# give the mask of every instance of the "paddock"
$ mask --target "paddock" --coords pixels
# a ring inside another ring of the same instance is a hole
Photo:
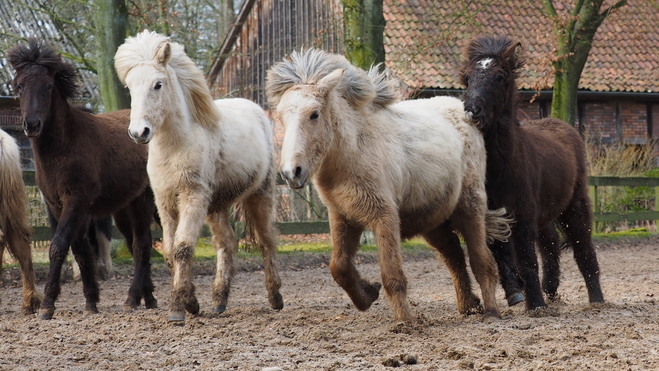
[[[568,370],[659,369],[659,304],[659,277],[656,273],[659,262],[659,239],[623,242],[595,242],[602,272],[601,279],[607,304],[589,306],[583,280],[570,253],[563,254],[563,280],[559,290],[562,300],[539,312],[525,313],[523,306],[507,308],[502,289],[498,288],[497,297],[504,319],[483,322],[481,315],[463,317],[456,311],[454,289],[448,270],[438,263],[430,249],[404,254],[404,268],[409,281],[409,298],[419,323],[410,327],[393,321],[388,301],[381,297],[366,313],[356,310],[343,290],[334,283],[327,266],[329,254],[278,254],[285,307],[280,311],[272,310],[264,299],[263,272],[257,261],[240,258],[229,309],[220,315],[210,315],[213,269],[196,264],[196,279],[201,307],[200,316],[190,316],[183,326],[174,326],[166,322],[171,277],[165,267],[154,268],[155,295],[164,301],[158,309],[124,312],[122,305],[129,277],[117,276],[100,284],[101,296],[98,314],[83,316],[84,298],[77,284],[65,283],[58,305],[58,315],[50,322],[20,315],[21,290],[17,273],[10,269],[5,278],[0,314],[0,369],[169,369],[258,370],[267,367],[279,367],[284,370],[385,370],[398,361],[403,369],[416,370]],[[374,253],[358,255],[359,269],[368,280],[380,277]],[[417,365],[405,365],[400,355],[414,356]],[[38,289],[43,290],[43,273],[38,272]]]

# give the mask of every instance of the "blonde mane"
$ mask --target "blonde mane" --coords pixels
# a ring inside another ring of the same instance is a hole
[[[353,107],[358,108],[370,102],[376,105],[383,107],[401,100],[401,95],[397,87],[399,82],[389,76],[387,72],[379,72],[379,66],[374,66],[367,72],[354,66],[343,56],[329,53],[318,49],[309,49],[301,51],[293,51],[288,59],[276,64],[267,72],[266,93],[270,107],[276,107],[282,95],[294,85],[307,84],[314,85],[321,79],[337,69],[341,68],[345,70],[341,81],[337,86],[337,90]]]
[[[220,118],[220,114],[215,105],[203,73],[185,53],[183,46],[171,41],[169,37],[145,30],[135,36],[127,38],[125,43],[119,47],[115,56],[115,67],[120,81],[125,84],[126,77],[133,68],[141,64],[151,65],[158,69],[167,67],[158,61],[157,54],[162,47],[169,43],[171,50],[171,57],[167,64],[173,71],[184,93],[186,104],[189,109],[192,120],[208,128],[215,127]]]

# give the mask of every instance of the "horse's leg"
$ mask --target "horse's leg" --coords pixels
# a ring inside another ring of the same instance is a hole
[[[512,228],[513,232],[511,237],[514,242],[518,265],[519,274],[524,283],[524,288],[526,300],[526,306],[527,310],[532,310],[546,306],[540,284],[538,270],[538,262],[535,247],[535,243],[537,239],[537,233],[531,223],[524,220],[517,219]]]
[[[212,233],[212,243],[216,251],[216,274],[213,285],[212,300],[212,313],[223,313],[226,309],[230,291],[231,281],[235,273],[234,257],[238,248],[238,242],[229,220],[229,213],[227,209],[223,209],[220,211],[211,213],[207,216],[206,221],[209,226]]]
[[[274,200],[272,194],[257,194],[251,196],[244,201],[244,205],[247,210],[246,215],[254,226],[256,232],[258,245],[261,251],[263,257],[265,273],[265,281],[268,294],[268,299],[272,308],[279,310],[283,308],[284,304],[282,296],[279,291],[281,285],[281,281],[276,264],[277,232],[273,223],[273,218]]]
[[[179,204],[180,208],[179,223],[175,233],[175,238],[170,252],[173,263],[173,272],[172,293],[168,320],[172,322],[184,322],[185,310],[196,315],[199,311],[199,305],[195,293],[195,287],[192,281],[192,270],[195,247],[208,210],[209,201],[207,195],[201,193],[183,192],[179,196]]]
[[[99,272],[99,277],[104,280],[109,279],[113,272],[113,268],[111,254],[112,223],[112,217],[104,217],[93,220],[92,224],[95,230],[96,242],[98,246],[98,264],[97,268]]]
[[[458,311],[464,314],[468,314],[481,311],[480,302],[479,298],[473,293],[470,278],[466,268],[465,256],[458,237],[452,230],[449,222],[447,222],[424,234],[423,236],[429,244],[439,252],[441,257],[451,274],[456,292],[456,297]]]
[[[9,251],[19,263],[21,274],[23,289],[23,297],[22,314],[34,314],[38,310],[41,300],[35,286],[35,276],[31,252],[30,239],[30,232],[27,228],[14,225],[14,227],[6,231],[5,236],[5,241],[7,242]],[[3,247],[0,241],[0,267],[2,263],[1,258]]]
[[[129,207],[131,216],[133,235],[133,253],[135,264],[135,268],[132,286],[134,293],[141,292],[143,298],[147,309],[157,308],[157,300],[153,295],[154,289],[154,285],[151,278],[151,269],[150,260],[153,241],[151,233],[151,226],[155,210],[154,197],[151,189],[147,188],[142,195],[132,201]]]
[[[367,310],[378,297],[381,284],[376,282],[370,283],[361,277],[353,262],[357,250],[359,246],[359,239],[364,228],[348,221],[341,215],[333,211],[329,211],[330,224],[332,243],[332,252],[330,262],[330,271],[334,279],[346,292],[353,302],[357,309],[363,311]]]
[[[585,184],[577,187],[570,205],[567,210],[563,212],[559,218],[560,224],[565,232],[567,239],[572,246],[575,260],[585,281],[589,297],[589,302],[604,302],[604,299],[599,280],[600,271],[595,249],[592,244],[591,230],[592,222],[592,211],[587,189]]]
[[[71,249],[80,269],[81,279],[83,286],[83,293],[86,300],[85,313],[89,314],[98,313],[97,304],[99,301],[99,289],[96,280],[96,260],[94,254],[92,254],[87,234],[81,232],[71,245]]]
[[[483,198],[481,207],[468,207],[461,210],[455,216],[456,222],[454,224],[460,232],[465,241],[471,269],[481,289],[481,294],[483,299],[484,315],[500,318],[500,314],[496,302],[497,270],[497,266],[494,258],[486,243],[486,236],[485,213],[480,211],[486,209],[486,200]]]
[[[158,213],[161,227],[163,232],[162,243],[163,256],[171,274],[173,274],[173,259],[171,256],[172,248],[175,236],[176,228],[178,224],[178,212],[170,208],[168,202],[161,202],[157,204]],[[156,202],[160,201],[156,198]]]
[[[60,281],[61,268],[66,258],[70,245],[73,240],[85,235],[85,229],[90,218],[85,217],[86,211],[74,205],[69,204],[64,207],[58,219],[59,223],[50,245],[49,250],[49,270],[44,290],[44,298],[42,302],[38,317],[41,319],[52,319],[55,309],[54,304],[61,290]],[[95,291],[98,295],[98,289],[96,286],[96,290],[90,288],[88,291]],[[94,303],[98,301],[98,297],[94,298],[90,298]],[[97,285],[94,279],[93,285]]]
[[[522,290],[523,284],[517,274],[517,264],[515,258],[515,248],[512,236],[506,241],[502,241],[496,240],[488,245],[495,259],[498,268],[500,283],[504,290],[505,296],[509,306],[513,306],[524,301],[524,295]]]
[[[557,291],[560,281],[560,250],[559,237],[554,224],[550,224],[539,231],[538,238],[538,246],[543,263],[543,270],[542,287],[547,296],[550,301],[555,301],[557,298]]]
[[[378,218],[373,224],[373,232],[374,232],[378,249],[381,272],[382,284],[394,310],[396,319],[402,321],[411,321],[412,317],[407,298],[407,281],[402,266],[402,255],[400,243],[400,222],[397,210],[392,208],[383,210],[379,213]]]

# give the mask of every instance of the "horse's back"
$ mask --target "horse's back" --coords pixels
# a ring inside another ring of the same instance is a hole
[[[452,210],[460,196],[464,181],[473,169],[468,168],[473,162],[482,164],[476,171],[481,172],[475,178],[484,178],[485,153],[482,138],[476,129],[466,122],[462,102],[456,98],[446,97],[437,97],[433,98],[403,101],[392,105],[392,109],[400,120],[396,125],[401,134],[404,156],[403,165],[408,176],[404,178],[405,187],[400,207],[403,213],[408,209],[430,208]]]
[[[563,121],[553,118],[542,119],[525,122],[522,128],[526,135],[525,140],[528,148],[533,150],[533,156],[532,167],[540,169],[536,195],[538,204],[548,204],[555,205],[552,210],[546,209],[538,210],[543,214],[540,222],[553,220],[558,216],[550,212],[564,209],[570,201],[577,187],[583,187],[586,181],[587,171],[585,161],[585,146],[578,131],[573,127]],[[532,171],[536,169],[526,169]]]

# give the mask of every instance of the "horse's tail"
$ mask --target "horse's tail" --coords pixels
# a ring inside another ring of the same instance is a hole
[[[28,200],[23,180],[20,159],[20,153],[17,145],[13,138],[0,129],[0,192],[3,192],[0,196],[0,229],[4,234],[13,233],[29,243],[31,234],[31,228],[27,216],[27,210]],[[0,233],[0,241],[2,239],[1,232]]]
[[[506,216],[506,208],[500,208],[495,210],[487,210],[485,218],[486,234],[487,242],[490,243],[496,240],[505,242],[511,234],[511,230],[510,226],[514,223],[514,219]]]

